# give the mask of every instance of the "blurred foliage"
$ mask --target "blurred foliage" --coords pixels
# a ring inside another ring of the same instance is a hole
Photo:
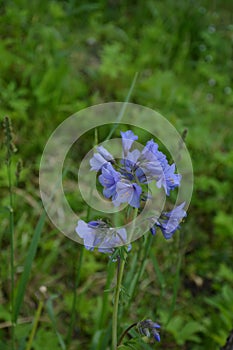
[[[158,266],[148,259],[143,277],[139,282],[137,296],[122,319],[122,328],[128,327],[129,315],[132,322],[157,315],[162,323],[161,342],[155,347],[187,350],[218,349],[223,345],[233,324],[233,273],[232,266],[233,222],[232,193],[233,183],[232,118],[233,96],[232,86],[233,80],[232,42],[233,38],[232,4],[230,0],[219,1],[191,0],[139,1],[97,0],[93,2],[68,0],[52,1],[8,0],[0,3],[0,57],[0,107],[2,116],[9,115],[12,119],[15,132],[15,142],[19,151],[12,163],[14,170],[19,157],[23,159],[23,167],[18,184],[15,188],[15,204],[16,234],[15,238],[16,284],[21,276],[24,260],[40,211],[40,199],[38,185],[38,168],[43,149],[50,134],[68,116],[85,107],[103,102],[124,100],[136,71],[140,73],[130,101],[159,110],[181,132],[188,127],[187,145],[192,157],[195,176],[194,194],[188,217],[180,233],[172,242],[165,242],[158,236],[153,242],[152,254],[156,255]],[[23,347],[30,330],[29,323],[35,312],[37,305],[36,293],[41,285],[47,285],[49,295],[57,294],[53,307],[59,332],[65,337],[69,326],[75,266],[78,256],[78,246],[64,237],[47,221],[32,268],[33,272],[27,290],[16,335],[19,347]],[[85,251],[80,284],[78,291],[77,318],[70,349],[82,348],[89,349],[92,336],[92,348],[97,349],[99,339],[106,337],[105,330],[97,330],[97,321],[103,302],[100,297],[104,292],[108,257]],[[1,349],[8,349],[9,331],[9,268],[7,263],[9,255],[8,220],[5,209],[8,205],[6,169],[4,165],[5,151],[1,146],[0,180],[2,185],[1,229],[0,234],[1,258],[0,326]],[[47,349],[59,349],[58,340],[45,309],[32,349],[41,349],[46,342]],[[69,174],[68,198],[76,210],[85,211],[82,200],[74,195],[75,179]],[[94,142],[91,134],[86,143],[80,145],[78,155],[71,156],[72,168]],[[172,319],[167,323],[175,288],[179,285],[176,304]],[[178,254],[183,254],[179,280],[175,279]],[[133,250],[140,251],[140,242],[135,242]],[[132,253],[128,266],[136,264]],[[131,284],[126,278],[126,290]],[[121,349],[131,348],[124,344]]]

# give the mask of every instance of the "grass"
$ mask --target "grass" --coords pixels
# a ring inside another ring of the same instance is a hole
[[[219,349],[225,342],[233,323],[230,300],[233,288],[232,253],[233,234],[231,193],[233,177],[232,126],[233,87],[231,50],[233,34],[231,2],[189,1],[148,1],[132,5],[129,0],[120,3],[101,0],[96,2],[52,1],[45,2],[20,0],[15,2],[6,1],[0,5],[1,16],[0,31],[1,39],[0,48],[1,62],[0,66],[1,116],[8,115],[12,121],[14,132],[11,137],[19,152],[11,154],[10,172],[5,163],[6,154],[2,130],[0,179],[1,183],[1,238],[0,347],[4,350],[11,349],[11,325],[17,321],[14,334],[15,349],[26,349],[39,303],[37,297],[41,286],[47,286],[47,295],[31,345],[31,349],[40,349],[43,343],[53,349],[107,349],[111,341],[111,326],[109,322],[112,314],[113,266],[109,267],[108,257],[94,252],[83,251],[83,262],[80,271],[77,265],[81,247],[63,236],[42,212],[38,184],[39,163],[46,141],[55,128],[66,118],[80,109],[99,103],[125,100],[128,93],[130,101],[159,110],[181,133],[188,128],[186,143],[192,157],[195,179],[193,198],[188,215],[180,233],[172,241],[164,242],[161,236],[154,237],[148,253],[146,249],[146,237],[134,242],[133,253],[127,259],[120,310],[120,334],[132,324],[145,317],[154,318],[162,324],[161,343],[154,347],[186,350]],[[66,176],[69,186],[69,200],[72,206],[85,217],[87,209],[75,191],[75,179],[69,171]],[[69,158],[74,170],[94,141],[91,134]],[[99,139],[104,140],[111,130],[107,127],[99,129]],[[16,178],[15,173],[19,159],[23,159],[23,168]],[[131,276],[142,270],[135,278],[137,289],[133,289]],[[134,298],[126,294],[131,290]],[[154,348],[144,344],[145,349]],[[137,81],[133,80],[137,71]],[[7,210],[13,206],[14,212]],[[128,336],[128,346],[132,342]]]

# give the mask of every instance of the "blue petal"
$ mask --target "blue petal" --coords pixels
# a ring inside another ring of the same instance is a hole
[[[97,171],[97,172],[101,169],[103,165],[107,163],[107,160],[100,155],[99,153],[95,153],[91,159],[90,160],[91,170]]]
[[[156,234],[156,226],[155,225],[151,227],[150,230],[151,233],[154,237]]]
[[[114,160],[113,156],[102,146],[98,146],[97,149],[99,153],[102,157],[108,161]]]
[[[140,196],[142,192],[142,190],[140,186],[135,183],[133,185],[132,183],[133,189],[133,194],[131,199],[129,203],[132,207],[139,208],[140,206]]]
[[[124,154],[127,154],[129,151],[134,141],[138,139],[138,136],[134,135],[134,133],[130,130],[129,130],[125,132],[121,132],[122,139],[122,143]]]
[[[154,337],[159,343],[160,341],[160,337],[159,333],[156,332],[154,335]]]

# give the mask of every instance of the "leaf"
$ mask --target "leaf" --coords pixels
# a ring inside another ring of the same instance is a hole
[[[182,340],[182,344],[184,344],[186,340],[192,340],[198,342],[200,341],[200,338],[197,336],[195,334],[201,331],[203,328],[200,324],[200,323],[193,321],[191,321],[186,324],[185,323],[184,327],[183,327],[180,335]]]
[[[63,340],[61,335],[58,330],[56,325],[56,321],[54,311],[52,302],[52,298],[51,297],[47,300],[46,304],[46,308],[50,319],[54,330],[56,334],[58,341],[62,350],[66,350],[66,346]]]
[[[190,341],[191,340],[195,342],[199,342],[201,340],[200,339],[196,333],[200,332],[203,330],[203,326],[198,322],[190,320],[191,321],[184,320],[186,319],[180,316],[176,316],[171,319],[167,327],[168,331],[173,334],[173,335],[176,340],[177,344],[181,345],[185,344],[186,341]]]
[[[36,254],[37,249],[40,238],[44,225],[46,215],[45,212],[43,212],[36,226],[28,252],[25,263],[23,272],[21,277],[19,283],[16,294],[14,305],[13,319],[16,324],[25,293],[27,284],[29,279],[32,266],[32,263]]]
[[[233,289],[231,288],[227,285],[226,285],[223,287],[222,294],[226,302],[226,304],[227,308],[231,306],[232,306],[233,294]]]
[[[150,257],[151,257],[154,268],[158,279],[158,281],[162,289],[164,289],[164,288],[166,284],[164,277],[160,269],[156,258],[153,252],[152,252]]]
[[[92,339],[92,343],[90,349],[91,350],[98,350],[107,349],[108,343],[110,342],[111,334],[111,323],[107,328],[96,331]]]
[[[33,342],[33,349],[35,350],[48,349],[59,350],[59,346],[57,342],[57,339],[54,333],[50,330],[41,328],[41,329],[38,330],[36,337]]]
[[[113,134],[121,120],[125,112],[127,105],[127,104],[129,101],[134,88],[137,80],[138,75],[137,71],[135,74],[129,90],[124,103],[120,112],[116,119],[116,124],[113,124],[113,125],[109,134],[106,138],[105,141],[109,140]]]
[[[220,264],[220,265],[218,273],[218,276],[230,282],[233,282],[233,273],[232,269],[231,269],[226,265],[224,263]]]

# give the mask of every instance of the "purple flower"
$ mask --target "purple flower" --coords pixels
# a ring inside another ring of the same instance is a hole
[[[140,151],[136,149],[131,152],[128,152],[126,156],[126,158],[124,158],[121,160],[121,164],[124,166],[123,171],[129,172],[132,173],[137,167],[137,163],[138,159],[140,156]]]
[[[98,153],[94,153],[93,157],[90,160],[91,170],[94,170],[98,172],[103,166],[105,164],[111,161],[114,161],[114,159],[112,155],[102,146],[98,146],[97,149]]]
[[[142,156],[143,156],[148,159],[153,161],[154,159],[153,155],[154,156],[155,156],[157,160],[158,160],[161,165],[161,166],[165,166],[168,162],[165,154],[158,150],[158,144],[153,141],[153,139],[149,140],[151,141],[148,141],[142,152]]]
[[[140,206],[140,196],[142,192],[142,190],[140,186],[135,183],[131,183],[130,181],[126,180],[122,180],[117,183],[116,188],[116,196],[114,200],[113,201],[114,206],[118,206],[122,203],[129,203],[132,207],[137,208],[141,207]]]
[[[164,219],[161,224],[161,229],[164,236],[167,239],[171,238],[171,237],[176,230],[180,228],[180,223],[184,217],[188,216],[187,215],[186,211],[183,209],[185,205],[185,202],[183,202],[183,203],[176,207],[172,210],[169,212],[165,212],[164,215],[167,219]]]
[[[148,149],[147,152],[142,152],[142,153],[138,150],[136,149],[131,152],[128,152],[127,156],[120,162],[124,165],[124,169],[128,172],[127,176],[130,180],[129,174],[136,176],[136,177],[140,183],[147,183],[153,180],[154,179],[158,179],[161,175],[163,171],[160,163],[157,159],[155,155],[153,155]],[[149,152],[150,153],[150,157],[148,157]]]
[[[151,158],[150,156],[150,159],[146,159],[145,156],[140,157],[138,163],[138,168],[136,172],[136,174],[140,182],[148,183],[152,181],[152,180],[156,180],[160,178],[163,172],[163,170],[160,163],[153,154]],[[140,175],[140,171],[141,173],[141,178]],[[143,177],[142,175],[143,173]]]
[[[127,159],[129,158],[130,160],[136,162],[135,173],[140,183],[147,183],[153,180],[158,180],[162,175],[163,171],[162,162],[167,162],[166,157],[163,153],[158,151],[158,145],[152,140],[147,143],[142,152],[135,150],[127,154]],[[132,153],[135,152],[135,154]]]
[[[79,236],[79,237],[83,239],[86,250],[94,250],[95,247],[97,247],[99,252],[108,253],[113,253],[116,246],[124,245],[127,240],[127,234],[124,228],[117,229],[111,228],[104,222],[100,220],[95,221],[91,221],[88,223],[82,220],[79,220],[76,228],[76,232]],[[127,248],[130,249],[130,246]]]
[[[171,194],[170,193],[170,190],[172,190],[180,185],[181,177],[181,175],[179,174],[175,174],[175,165],[174,163],[171,165],[167,164],[163,169],[163,171],[160,177],[157,182],[157,187],[160,188],[163,186],[167,195]]]
[[[172,237],[176,230],[180,228],[180,223],[185,216],[186,218],[187,212],[183,209],[185,205],[185,201],[183,203],[176,207],[172,210],[170,212],[166,212],[162,213],[161,218],[156,221],[154,225],[150,228],[151,233],[154,235],[156,234],[156,229],[158,226],[161,230],[165,239],[169,239]]]
[[[150,229],[151,234],[154,236],[156,235],[156,224],[154,224]]]
[[[156,323],[149,319],[146,319],[146,320],[139,322],[137,326],[138,326],[138,329],[141,334],[150,338],[154,338],[156,341],[160,342],[160,335],[157,329],[160,329],[160,325]]]
[[[141,184],[147,184],[154,180],[158,188],[164,187],[166,195],[170,195],[170,191],[180,185],[181,175],[175,173],[175,164],[169,165],[165,154],[164,154],[158,150],[158,145],[152,140],[148,141],[146,145],[141,152],[137,149],[130,151],[133,142],[139,138],[130,130],[121,133],[122,138],[123,156],[120,163],[115,162],[113,156],[102,146],[96,148],[98,152],[94,154],[90,161],[91,166],[91,170],[100,171],[102,172],[98,179],[101,184],[104,188],[103,193],[106,198],[111,198],[115,206],[118,206],[122,203],[127,203],[136,208],[140,208],[140,201],[146,198],[142,192]]]
[[[122,141],[123,151],[124,156],[127,155],[134,141],[138,139],[138,136],[134,135],[133,131],[129,130],[125,132],[121,132]]]
[[[159,188],[164,187],[167,196],[169,195],[171,190],[172,190],[180,185],[181,178],[181,174],[175,174],[175,164],[169,165],[166,157],[163,153],[158,150],[158,146],[153,140],[149,140],[146,145],[142,152],[142,157],[149,161],[147,166],[149,174],[153,175],[157,182],[157,187]],[[148,172],[142,168],[146,174]]]
[[[115,170],[111,164],[112,163],[106,163],[102,168],[102,174],[98,177],[99,181],[104,188],[103,193],[106,198],[108,198],[112,197],[112,199],[115,199],[116,195],[116,186],[118,182],[119,182],[121,178],[121,174]]]

